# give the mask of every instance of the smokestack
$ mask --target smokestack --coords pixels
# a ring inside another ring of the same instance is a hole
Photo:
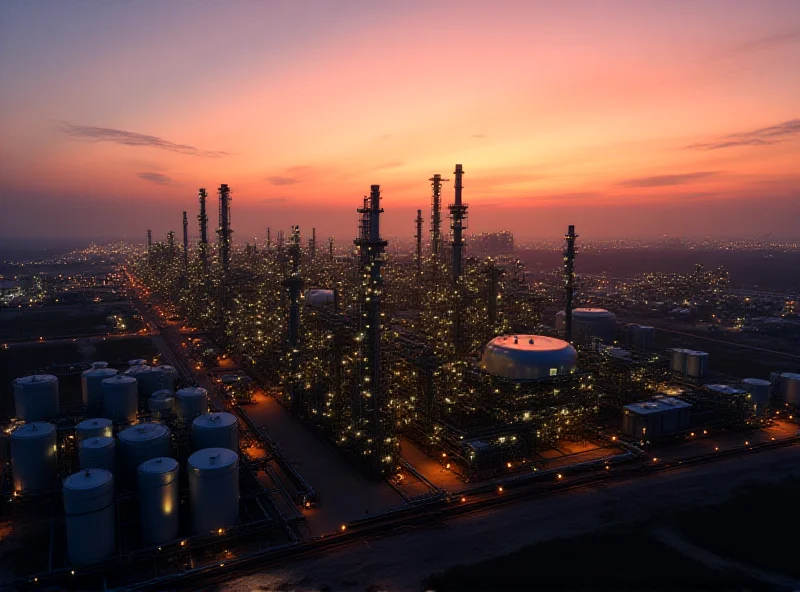
[[[451,228],[453,233],[452,250],[452,280],[454,285],[457,285],[460,280],[462,274],[463,256],[463,231],[466,227],[465,221],[466,219],[467,205],[462,203],[462,188],[463,169],[461,164],[457,164],[455,170],[455,194],[454,203],[449,206],[451,216]]]
[[[208,227],[208,218],[206,210],[206,203],[207,193],[204,188],[200,188],[198,193],[199,201],[199,213],[198,217],[200,233],[200,255],[204,270],[207,270],[208,260],[207,255],[208,239],[208,235],[207,231]]]
[[[150,252],[152,248],[152,230],[148,229],[147,232],[147,246],[148,252]]]
[[[564,264],[565,284],[566,291],[565,298],[565,341],[572,343],[572,317],[575,273],[574,275],[575,243],[577,237],[574,225],[569,225],[567,234],[565,236]]]
[[[188,270],[188,221],[187,212],[183,210],[183,215],[182,219],[183,225],[183,252],[184,268]]]
[[[416,228],[416,234],[414,235],[416,240],[416,258],[417,274],[421,273],[422,249],[422,227],[423,221],[421,212],[422,210],[418,208],[417,215],[415,220]]]
[[[271,231],[270,227],[267,227],[266,232],[266,248],[267,252],[270,252],[272,247],[271,242]]]
[[[334,238],[330,236],[328,240],[329,244],[329,258],[332,262],[334,259]]]
[[[219,198],[219,253],[223,268],[223,272],[227,274],[229,267],[230,259],[231,237],[232,231],[230,227],[230,190],[227,184],[222,184],[218,190]]]
[[[316,229],[312,227],[312,236],[309,242],[309,255],[312,260],[316,257]]]

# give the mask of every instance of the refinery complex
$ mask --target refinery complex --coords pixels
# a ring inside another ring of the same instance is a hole
[[[800,405],[800,374],[783,367],[732,373],[698,342],[662,347],[647,320],[655,302],[676,318],[697,313],[717,324],[733,309],[726,273],[698,268],[690,274],[637,280],[609,288],[607,279],[581,274],[581,242],[574,226],[565,229],[560,268],[532,279],[509,232],[469,235],[463,166],[456,164],[450,181],[437,173],[430,178],[430,202],[409,224],[410,248],[395,248],[382,236],[383,203],[379,184],[355,205],[353,242],[317,237],[315,229],[265,230],[264,240],[251,245],[234,242],[233,190],[223,183],[214,197],[200,188],[197,213],[182,212],[182,242],[171,232],[159,242],[148,229],[146,245],[111,246],[101,252],[108,273],[68,297],[87,309],[106,303],[107,341],[120,340],[113,358],[37,367],[37,372],[13,377],[13,401],[3,427],[2,517],[20,539],[44,538],[14,575],[17,590],[47,584],[73,588],[156,589],[184,585],[243,569],[385,533],[406,523],[463,511],[594,481],[629,479],[687,464],[794,443],[798,437],[794,415]],[[124,339],[134,334],[155,344],[153,357],[126,356]],[[79,378],[80,398],[65,399],[65,383]],[[209,211],[217,206],[217,230],[209,229]],[[197,240],[190,240],[190,220],[196,219]],[[5,296],[11,303],[19,288],[8,286]]]

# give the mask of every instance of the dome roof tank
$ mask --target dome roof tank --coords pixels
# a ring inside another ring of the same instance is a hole
[[[491,374],[514,381],[535,380],[570,374],[574,371],[577,361],[577,352],[568,342],[559,339],[538,335],[507,335],[494,338],[486,345],[480,364],[481,368]]]

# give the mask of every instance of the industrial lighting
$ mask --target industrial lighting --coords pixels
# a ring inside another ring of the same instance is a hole
[[[512,467],[512,463],[510,462],[507,463],[507,468],[511,469]]]
[[[464,496],[462,496],[460,500],[462,503],[465,502],[466,502],[466,497]]]
[[[561,480],[563,477],[563,475],[559,473],[558,475],[557,473],[557,479]]]
[[[500,486],[498,488],[498,493],[502,493],[503,492],[503,488],[504,487]]]
[[[342,532],[346,531],[347,527],[345,524],[342,524],[340,528],[340,529]]]

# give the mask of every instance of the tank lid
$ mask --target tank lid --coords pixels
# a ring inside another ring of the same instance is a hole
[[[238,454],[226,448],[205,448],[194,453],[188,458],[188,463],[191,467],[202,470],[211,470],[229,467],[238,461]]]
[[[111,473],[104,469],[92,468],[80,471],[68,477],[64,480],[63,486],[65,490],[73,490],[78,491],[89,490],[105,486],[114,480]]]
[[[49,383],[57,380],[56,376],[49,374],[36,374],[17,378],[15,381],[16,384],[25,385],[30,385],[42,383]]]
[[[133,359],[128,361],[128,365],[131,366],[138,366],[147,364],[145,359]]]
[[[496,337],[489,342],[488,346],[496,348],[519,351],[534,352],[548,352],[559,351],[573,348],[570,344],[563,340],[546,336],[536,335],[521,334],[519,335],[505,335]]]
[[[47,436],[56,431],[56,426],[48,422],[33,422],[20,426],[11,433],[12,438],[24,438],[33,439]]]
[[[80,446],[84,448],[96,449],[100,449],[109,447],[113,447],[115,445],[115,441],[113,437],[105,436],[98,436],[85,439],[81,442]]]
[[[122,384],[136,382],[136,380],[134,377],[126,375],[117,374],[110,377],[102,380],[102,384]]]
[[[106,368],[108,367],[108,362],[104,361],[94,361],[96,362],[92,362],[92,367],[93,369]]]
[[[199,428],[211,428],[228,427],[237,423],[237,419],[233,414],[226,412],[213,412],[211,413],[201,415],[194,419],[193,424]]]
[[[781,378],[784,378],[794,380],[800,380],[800,373],[786,372],[784,372],[780,374]]]
[[[117,370],[111,368],[103,367],[99,367],[93,368],[87,370],[82,373],[83,377],[84,376],[111,377],[117,375]]]
[[[177,397],[194,397],[207,396],[207,390],[201,387],[187,387],[178,390],[176,394]]]
[[[169,399],[173,398],[173,394],[171,390],[166,389],[162,389],[154,392],[150,397],[150,399],[163,400]]]
[[[741,382],[745,384],[760,386],[769,386],[771,385],[770,381],[762,379],[756,378],[744,378]]]
[[[612,314],[607,309],[590,307],[586,307],[582,308],[577,308],[573,309],[573,313],[583,314],[600,315],[608,315]]]
[[[139,465],[138,470],[141,473],[148,473],[161,474],[176,471],[179,465],[178,461],[169,457],[156,457],[143,462]]]
[[[147,441],[165,436],[169,433],[168,427],[155,423],[143,423],[132,426],[124,430],[118,434],[118,439],[133,442],[138,442]]]
[[[125,374],[130,375],[147,373],[152,371],[152,367],[145,365],[135,365],[137,366],[132,366],[125,371]]]
[[[109,427],[113,425],[112,420],[104,418],[93,418],[91,419],[87,419],[82,421],[76,425],[76,429],[90,429],[102,427]]]

